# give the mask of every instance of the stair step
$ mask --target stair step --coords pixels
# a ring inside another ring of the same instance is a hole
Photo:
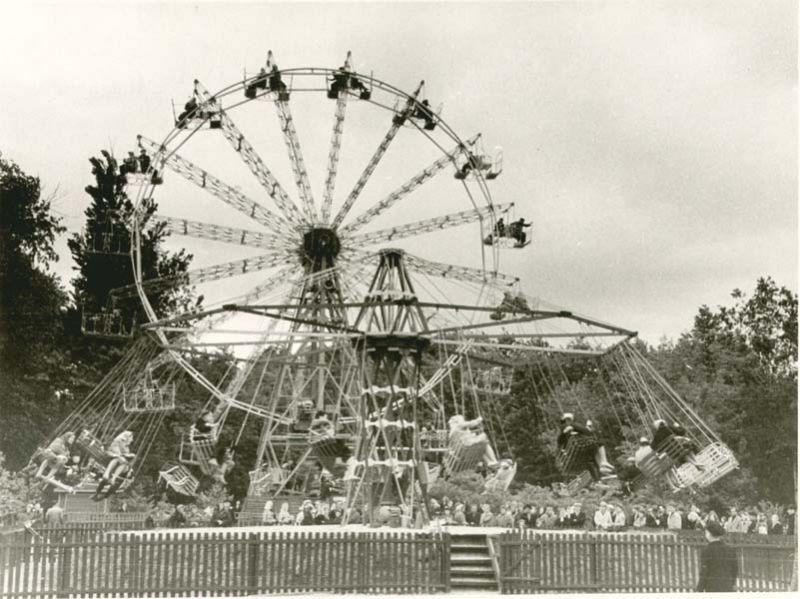
[[[485,542],[465,543],[455,542],[451,541],[451,551],[456,550],[467,550],[472,551],[477,549],[480,550],[488,550],[487,546]]]
[[[480,553],[474,553],[452,554],[451,552],[451,562],[459,564],[476,562],[485,563],[491,563],[491,558],[488,554]]]
[[[487,576],[494,577],[494,572],[491,564],[485,565],[455,565],[451,564],[451,572],[460,576]]]
[[[456,577],[451,577],[450,583],[451,587],[469,588],[476,589],[487,589],[497,590],[497,583],[492,579],[480,579]]]
[[[486,543],[486,535],[476,534],[472,535],[468,534],[464,535],[455,534],[450,537],[453,542],[464,541],[478,541],[482,543]]]

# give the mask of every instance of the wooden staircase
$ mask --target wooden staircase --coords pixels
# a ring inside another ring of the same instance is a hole
[[[451,534],[450,563],[450,572],[451,588],[459,590],[482,591],[487,592],[498,591],[498,585],[493,567],[486,536],[485,534]]]

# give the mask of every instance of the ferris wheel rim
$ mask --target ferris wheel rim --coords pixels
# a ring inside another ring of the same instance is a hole
[[[158,317],[141,286],[144,281],[142,277],[140,243],[145,220],[142,210],[142,205],[153,199],[156,187],[155,183],[141,186],[134,203],[133,223],[134,241],[131,245],[131,254],[138,295],[147,317],[150,322],[158,321]],[[201,130],[208,119],[208,116],[193,129],[177,127],[177,123],[159,145],[161,152],[152,158],[151,170],[155,169],[156,164],[163,164],[164,156],[175,152]],[[397,100],[416,102],[415,96],[377,77],[350,70],[349,74],[369,84],[371,89],[378,89],[393,96]],[[296,67],[277,71],[282,75],[323,77],[327,84],[328,77],[336,73],[338,69],[323,67]],[[257,78],[253,76],[231,84],[221,89],[211,96],[215,100],[222,99],[242,91]],[[493,218],[495,205],[482,173],[476,169],[474,179],[479,182],[478,191]],[[436,126],[460,148],[467,148],[466,143],[441,116],[436,115]],[[455,164],[455,158],[429,135],[423,128],[409,118],[408,122],[443,154],[449,157],[451,163]],[[245,98],[225,107],[219,106],[220,112],[226,112],[253,101],[259,101],[260,96],[253,98]],[[481,248],[485,273],[497,273],[498,252],[493,248],[492,262],[495,267],[490,269],[485,268],[486,259],[483,246]],[[371,100],[365,102],[391,113],[396,113],[396,108]],[[460,181],[473,207],[477,211],[477,205],[472,193],[464,181]],[[309,93],[325,91],[326,87],[309,91]],[[341,222],[340,229],[347,228],[348,222]],[[482,229],[484,216],[478,216]],[[308,93],[301,90],[293,90],[292,93]],[[177,146],[169,147],[177,141]],[[182,133],[187,135],[181,139]]]

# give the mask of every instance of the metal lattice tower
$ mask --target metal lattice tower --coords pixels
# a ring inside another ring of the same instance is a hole
[[[418,435],[418,390],[420,386],[419,368],[422,356],[431,343],[423,334],[427,331],[426,319],[419,305],[412,282],[404,266],[402,250],[389,249],[381,252],[380,262],[362,308],[354,324],[365,332],[353,342],[363,357],[361,376],[362,389],[359,405],[359,434],[355,454],[358,466],[358,478],[349,485],[347,500],[347,512],[360,501],[367,507],[370,523],[385,516],[379,509],[399,507],[402,514],[412,519],[418,506],[424,517],[428,517],[427,472]]]

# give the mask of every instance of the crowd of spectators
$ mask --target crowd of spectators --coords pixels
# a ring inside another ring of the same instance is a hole
[[[718,522],[727,532],[772,535],[795,535],[796,516],[794,508],[789,508],[783,516],[776,511],[768,514],[756,507],[740,508],[731,508],[728,513],[721,516],[712,510],[704,512],[694,505],[687,508],[672,504],[660,505],[640,505],[626,506],[620,503],[602,501],[597,508],[588,513],[580,501],[567,506],[542,505],[536,506],[515,501],[506,502],[496,511],[489,504],[461,503],[443,497],[441,502],[433,500],[432,511],[434,516],[449,525],[460,526],[517,527],[541,529],[587,529],[608,531],[632,529],[702,530],[709,521]]]
[[[795,535],[796,511],[791,508],[784,513],[766,513],[759,508],[732,508],[720,517],[713,509],[705,512],[693,505],[687,508],[672,504],[627,506],[620,503],[601,502],[596,509],[588,510],[578,501],[566,506],[544,505],[536,506],[512,500],[495,509],[488,503],[481,504],[452,501],[446,496],[439,501],[431,499],[432,518],[438,525],[538,529],[548,530],[559,529],[612,531],[644,529],[685,530],[702,530],[708,522],[718,522],[727,532],[769,535]],[[271,500],[265,504],[259,521],[258,516],[248,522],[266,526],[289,525],[341,525],[345,507],[343,499],[335,498],[331,500],[305,500],[296,510],[290,510],[288,501],[274,504]],[[230,526],[235,525],[237,507],[226,500],[214,508],[208,507],[193,517],[185,512],[185,506],[177,506],[165,524],[172,527],[197,525]],[[363,514],[357,508],[349,515],[348,524],[360,524],[365,522]]]
[[[601,501],[597,507],[586,507],[580,500],[568,505],[534,505],[513,499],[493,508],[490,503],[460,502],[445,496],[439,500],[430,498],[432,520],[438,525],[536,529],[550,530],[558,529],[614,531],[645,529],[686,530],[701,530],[710,522],[717,522],[728,533],[772,535],[796,535],[796,513],[794,508],[732,507],[720,514],[713,510],[701,510],[695,505],[685,506],[675,503],[656,505]],[[342,497],[324,499],[305,500],[293,511],[288,502],[267,501],[260,515],[249,514],[248,523],[270,526],[283,525],[334,525],[342,523],[346,505]],[[237,514],[241,509],[241,504],[226,500],[201,509],[193,505],[174,506],[166,518],[148,514],[146,525],[175,527],[194,526],[234,526],[237,522]],[[62,510],[55,505],[44,511],[40,504],[27,504],[24,520],[57,524],[65,520]],[[347,519],[349,524],[367,523],[361,510],[354,509]]]

